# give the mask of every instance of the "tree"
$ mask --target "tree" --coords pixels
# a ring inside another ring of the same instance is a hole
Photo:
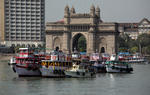
[[[138,48],[139,47],[135,46],[131,48],[130,51],[131,53],[135,53],[138,52]]]
[[[78,47],[80,52],[86,52],[86,40],[84,36],[81,36],[78,40]]]
[[[22,46],[16,46],[14,49],[14,50],[17,54],[19,52],[19,48],[25,48]]]
[[[149,44],[146,48],[146,53],[150,55],[150,46]]]
[[[143,49],[145,51],[147,49],[143,48],[149,46],[150,42],[150,34],[148,34],[144,33],[144,34],[139,35],[137,39],[137,43],[139,48],[140,53],[143,53]]]
[[[127,50],[131,47],[130,46],[132,40],[129,36],[128,34],[123,34],[118,37],[119,49],[120,51],[124,52],[129,51]]]
[[[137,39],[135,40],[130,38],[129,35],[125,34],[123,34],[118,37],[119,45],[119,50],[123,52],[129,51],[128,50],[132,53],[140,52],[142,54],[150,54],[150,34],[142,33],[144,34],[139,35]]]

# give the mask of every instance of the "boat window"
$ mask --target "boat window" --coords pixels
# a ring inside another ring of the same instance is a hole
[[[28,51],[24,50],[23,49],[23,53],[26,53]]]

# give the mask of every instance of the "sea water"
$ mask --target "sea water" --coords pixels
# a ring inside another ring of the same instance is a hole
[[[10,66],[7,65],[7,63],[0,63],[0,95],[150,95],[150,64],[141,64],[143,65],[136,64],[132,65],[133,69],[134,69],[133,73],[126,74],[110,73],[103,73],[97,74],[96,78],[51,78],[31,77],[18,77],[16,73],[14,73]]]

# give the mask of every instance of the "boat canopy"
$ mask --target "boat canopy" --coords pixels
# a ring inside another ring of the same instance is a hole
[[[19,50],[28,50],[30,48],[19,48]]]
[[[128,52],[119,52],[118,55],[130,55],[130,53]]]
[[[127,65],[128,63],[127,62],[117,61],[108,61],[104,64],[122,64]]]

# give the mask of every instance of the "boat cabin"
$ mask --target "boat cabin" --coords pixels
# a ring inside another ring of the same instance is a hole
[[[19,49],[18,57],[22,58],[20,57],[25,58],[33,57],[33,49],[25,48],[19,48]]]

